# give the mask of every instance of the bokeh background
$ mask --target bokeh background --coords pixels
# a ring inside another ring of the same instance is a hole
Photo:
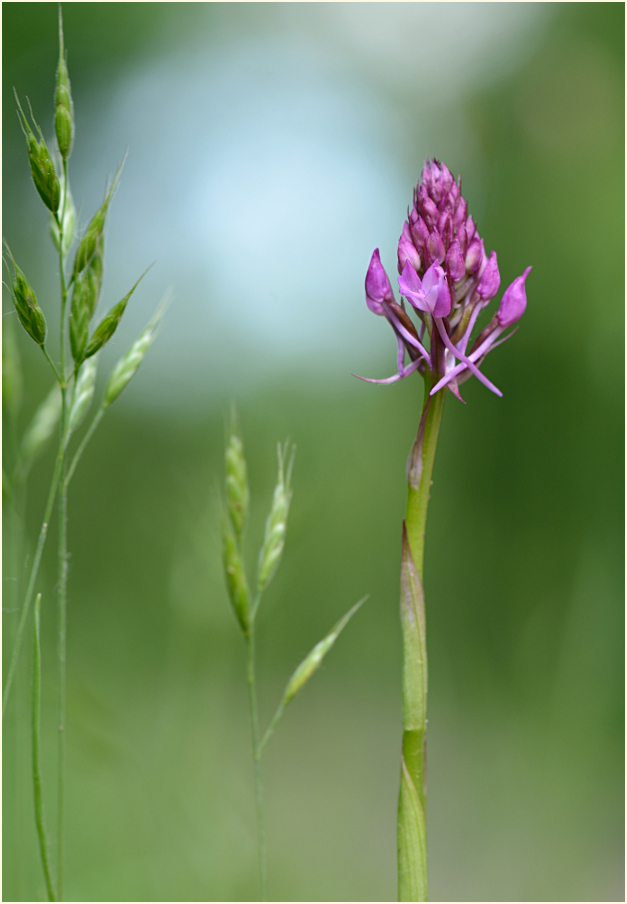
[[[87,224],[126,149],[129,153],[108,221],[103,308],[115,303],[154,260],[101,364],[101,382],[141,329],[168,286],[175,296],[161,333],[131,385],[105,417],[71,485],[69,535],[67,894],[69,900],[254,900],[258,897],[254,807],[242,641],[227,601],[221,574],[218,514],[225,424],[235,401],[247,452],[253,498],[248,548],[253,566],[276,473],[276,442],[289,436],[297,446],[293,502],[284,561],[264,601],[258,628],[261,722],[270,719],[286,679],[305,653],[359,596],[371,594],[315,677],[287,712],[265,755],[270,892],[272,900],[395,900],[395,819],[401,723],[398,581],[405,461],[417,427],[423,387],[419,375],[388,388],[359,383],[350,372],[386,377],[394,370],[395,346],[389,326],[365,309],[362,281],[374,246],[393,274],[397,239],[424,157],[435,155],[463,177],[464,192],[488,249],[497,249],[504,286],[531,264],[527,312],[515,339],[489,357],[485,371],[505,392],[500,400],[473,380],[464,386],[467,405],[448,399],[434,474],[425,573],[430,674],[429,725],[430,897],[440,901],[623,901],[623,394],[624,6],[616,3],[320,3],[69,3],[63,11],[77,126],[69,173],[81,224]],[[45,212],[32,185],[11,91],[28,96],[46,135],[51,136],[57,32],[56,3],[3,3],[3,233],[54,324],[58,275]],[[43,900],[29,781],[29,642],[4,730],[4,900]],[[51,831],[55,820],[55,529],[51,528],[39,584],[43,597],[46,806]],[[4,299],[3,324],[18,340],[25,391],[17,425],[22,431],[51,384],[49,372]],[[55,454],[51,447],[31,472],[26,519],[31,545],[38,530]],[[4,588],[5,657],[15,630],[21,572],[7,557]]]

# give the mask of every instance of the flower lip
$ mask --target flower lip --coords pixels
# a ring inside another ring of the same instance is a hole
[[[444,270],[436,263],[432,264],[426,271],[422,281],[410,264],[406,263],[401,274],[398,279],[400,293],[417,309],[430,314],[435,317],[443,317],[449,315],[451,308],[451,298]]]

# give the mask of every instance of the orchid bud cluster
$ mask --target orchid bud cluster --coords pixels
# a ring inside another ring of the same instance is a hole
[[[373,383],[393,383],[417,371],[425,375],[428,368],[431,376],[431,396],[446,386],[462,402],[458,386],[473,375],[499,396],[502,392],[478,369],[487,353],[512,335],[500,338],[503,332],[521,318],[526,308],[525,282],[530,266],[506,288],[495,316],[470,345],[471,335],[481,312],[498,292],[500,280],[496,254],[493,250],[488,257],[472,217],[468,215],[466,202],[461,193],[461,178],[456,182],[445,164],[433,159],[425,162],[398,245],[398,282],[400,294],[416,312],[419,322],[418,328],[410,317],[403,299],[397,304],[388,275],[381,262],[378,248],[372,255],[365,282],[367,307],[374,313],[386,317],[396,335],[398,372],[387,379],[378,380],[359,377]]]

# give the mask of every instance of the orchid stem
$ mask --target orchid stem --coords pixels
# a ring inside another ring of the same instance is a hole
[[[410,587],[410,603],[417,616],[402,619],[404,640],[403,683],[403,738],[398,823],[398,901],[427,901],[426,751],[427,660],[424,627],[424,598],[422,590],[425,531],[433,467],[446,390],[441,391],[430,397],[430,390],[439,378],[437,372],[430,377],[428,369],[425,378],[425,399],[417,438],[411,454],[408,469],[408,498],[404,531],[402,580]],[[416,681],[417,668],[422,679]],[[416,631],[416,621],[422,624]],[[414,661],[407,661],[410,654]]]

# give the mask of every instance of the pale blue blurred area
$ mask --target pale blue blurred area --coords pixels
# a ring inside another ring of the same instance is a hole
[[[444,158],[456,173],[462,170],[475,215],[481,215],[484,162],[463,102],[472,91],[508,74],[535,50],[552,9],[542,4],[426,4],[264,4],[263,28],[253,10],[236,28],[228,17],[222,22],[203,8],[195,18],[194,33],[124,75],[116,85],[104,84],[89,109],[77,110],[78,128],[88,137],[72,159],[72,181],[84,222],[100,200],[94,192],[93,172],[113,172],[126,147],[130,150],[109,220],[107,246],[108,278],[104,306],[116,301],[152,259],[157,262],[134,299],[108,355],[112,359],[139,333],[168,282],[175,298],[163,332],[127,405],[167,408],[198,404],[303,370],[313,379],[342,384],[354,372],[384,377],[393,365],[393,342],[374,317],[364,316],[362,283],[372,250],[378,246],[393,281],[396,274],[395,242],[424,158],[431,155]]]

